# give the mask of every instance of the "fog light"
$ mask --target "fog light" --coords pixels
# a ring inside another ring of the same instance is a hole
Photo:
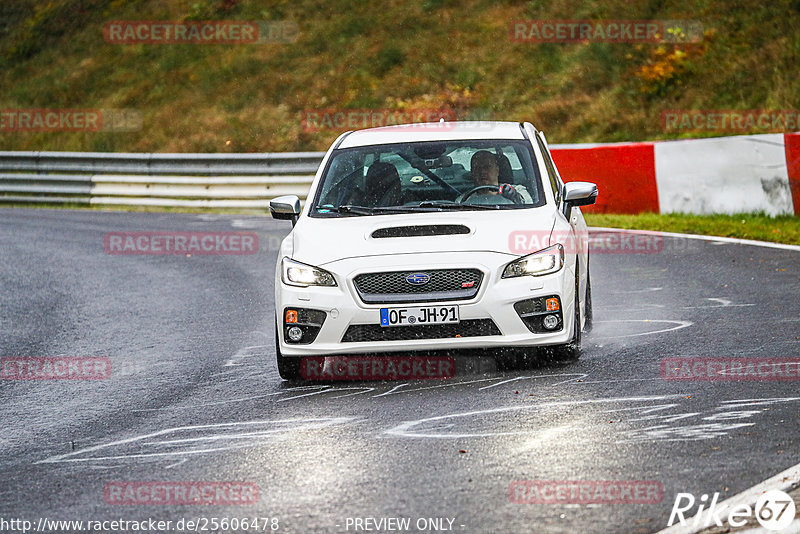
[[[290,340],[294,342],[297,342],[301,340],[303,335],[303,332],[301,328],[295,326],[288,329],[287,333]]]
[[[557,316],[552,314],[544,317],[543,321],[543,325],[546,329],[551,330],[555,329],[558,325],[559,321]]]

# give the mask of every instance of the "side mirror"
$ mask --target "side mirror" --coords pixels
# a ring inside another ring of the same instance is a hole
[[[564,216],[569,219],[571,215],[572,208],[578,206],[582,206],[594,204],[597,198],[598,192],[596,184],[588,182],[583,182],[577,181],[564,184],[563,193],[562,197],[564,201],[563,208],[562,206]]]
[[[287,195],[285,196],[278,197],[270,201],[269,206],[270,212],[273,218],[281,220],[291,220],[294,227],[300,215],[300,199],[295,195]]]
[[[588,182],[569,182],[564,185],[563,197],[565,204],[571,207],[576,206],[582,206],[595,204],[598,194],[598,190],[596,184]]]

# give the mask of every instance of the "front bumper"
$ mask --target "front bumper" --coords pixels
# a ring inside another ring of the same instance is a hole
[[[483,349],[561,344],[569,342],[573,331],[575,296],[574,261],[567,260],[560,272],[540,277],[527,276],[509,279],[501,279],[502,268],[515,257],[503,254],[485,253],[468,253],[462,262],[449,261],[443,266],[441,255],[414,255],[412,261],[392,257],[362,258],[348,260],[325,266],[337,279],[338,287],[296,287],[283,284],[278,273],[276,281],[276,307],[278,311],[280,349],[283,356],[328,356],[373,353],[437,350]],[[426,302],[411,302],[400,304],[366,304],[358,295],[352,279],[363,273],[397,270],[428,270],[438,268],[478,268],[484,275],[478,293],[469,300]],[[460,323],[434,327],[404,326],[380,327],[380,307],[446,306],[459,305]],[[539,297],[559,297],[561,321],[557,330],[545,333],[533,333],[520,316],[518,302]],[[289,343],[285,323],[285,310],[298,308],[325,312],[325,317],[312,343]]]

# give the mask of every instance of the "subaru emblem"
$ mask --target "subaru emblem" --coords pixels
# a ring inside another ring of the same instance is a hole
[[[430,281],[430,275],[423,273],[413,273],[406,276],[406,280],[409,284],[418,286],[426,284]]]

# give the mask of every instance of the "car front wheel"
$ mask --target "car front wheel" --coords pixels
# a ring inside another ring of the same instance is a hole
[[[590,271],[588,268],[588,262],[587,265],[587,281],[585,303],[585,319],[584,332],[591,332],[593,324],[592,295],[591,292],[591,284]]]
[[[280,350],[280,345],[278,336],[280,332],[276,324],[275,333],[275,346],[277,365],[280,377],[286,380],[297,380],[301,378],[300,368],[301,358],[291,357],[284,357]]]
[[[565,344],[552,346],[546,349],[547,355],[552,359],[556,361],[570,361],[577,360],[581,355],[581,322],[579,292],[579,275],[576,271],[575,311],[573,325],[573,336],[570,342]]]

